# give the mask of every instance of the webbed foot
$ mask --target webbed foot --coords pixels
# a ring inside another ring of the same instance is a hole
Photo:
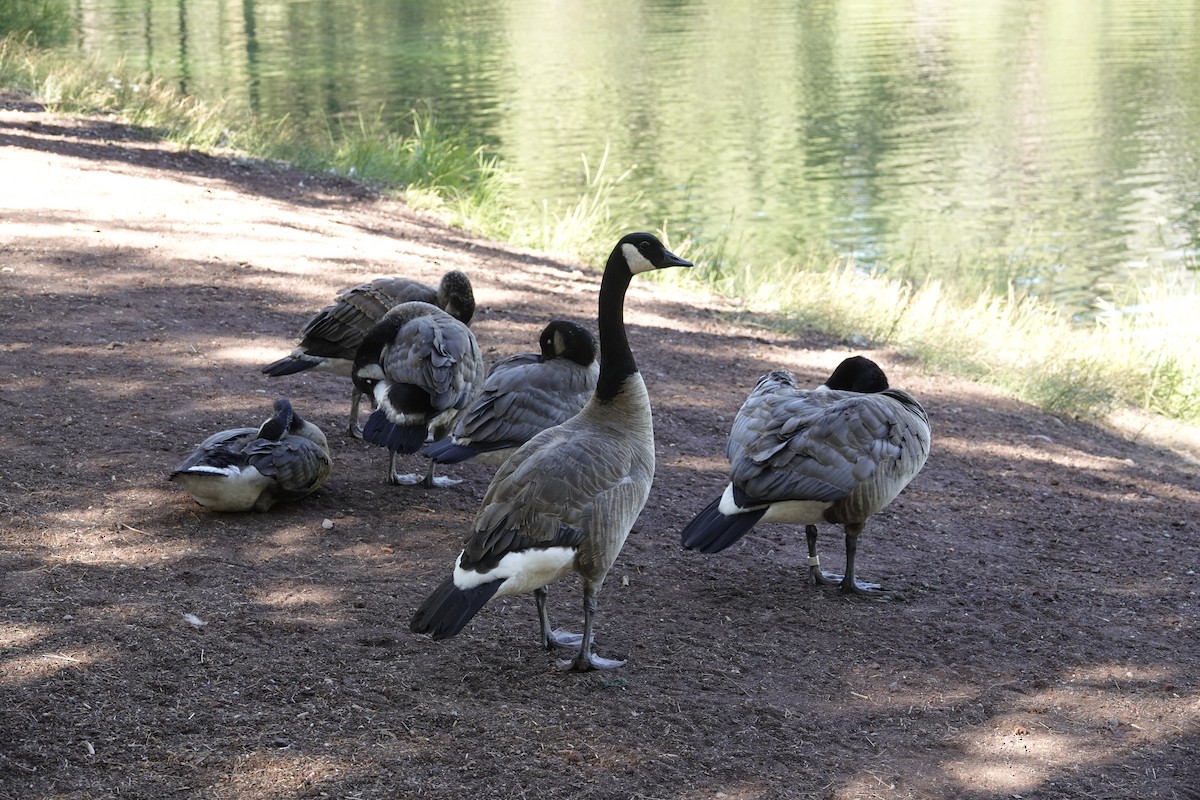
[[[411,473],[406,474],[392,473],[389,476],[389,483],[392,485],[417,486],[423,484],[426,476],[421,474]]]
[[[582,651],[573,659],[559,660],[559,667],[565,671],[582,672],[612,669],[623,667],[627,661],[603,658],[589,651]]]
[[[392,473],[389,480],[392,485],[419,486],[426,488],[445,488],[462,483],[463,479],[457,479],[446,476],[431,476],[427,474],[418,474],[414,473],[404,474]]]
[[[582,634],[565,631],[560,629],[548,632],[544,639],[544,644],[547,649],[560,648],[579,648],[583,639]]]
[[[825,573],[816,570],[812,572],[815,584],[826,586],[836,587],[844,594],[855,595],[880,599],[886,599],[899,596],[897,592],[885,590],[878,583],[861,582],[853,578],[848,578],[842,575]]]

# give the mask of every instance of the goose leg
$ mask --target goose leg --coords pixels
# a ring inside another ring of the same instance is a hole
[[[540,623],[542,644],[548,651],[558,647],[578,647],[582,640],[582,635],[559,630],[552,630],[550,624],[546,607],[546,600],[548,593],[547,587],[540,587],[534,591]]]
[[[349,435],[353,438],[363,439],[363,434],[362,426],[359,423],[360,407],[363,394],[356,386],[352,392],[351,404],[349,422]]]
[[[810,574],[814,583],[818,585],[836,586],[843,592],[878,597],[890,594],[882,589],[879,584],[857,582],[854,573],[854,565],[858,537],[864,526],[860,524],[847,524],[845,527],[846,571],[844,576],[832,573],[826,573],[820,570],[818,557],[816,552],[817,530],[815,525],[806,525],[806,535],[809,556],[808,561]]]
[[[840,584],[841,592],[874,596],[885,596],[890,593],[882,590],[879,584],[869,583],[861,583],[856,580],[854,574],[854,565],[858,536],[861,532],[863,527],[860,523],[855,525],[846,525],[845,543],[846,553],[846,572]]]
[[[396,485],[419,486],[426,488],[444,488],[462,483],[462,479],[456,479],[445,476],[435,476],[435,462],[430,458],[428,468],[423,476],[415,473],[403,474],[397,474],[393,467],[391,471],[391,484]]]
[[[592,635],[593,620],[597,605],[596,592],[590,582],[585,582],[584,591],[584,629],[581,639],[579,652],[574,659],[559,661],[560,667],[570,671],[585,671],[611,669],[625,665],[625,660],[614,660],[601,657],[592,652]]]
[[[831,576],[824,573],[820,568],[819,559],[816,550],[818,535],[818,528],[814,525],[807,525],[805,529],[808,549],[808,561],[810,576],[814,584],[832,586],[840,585],[842,581],[842,576]]]

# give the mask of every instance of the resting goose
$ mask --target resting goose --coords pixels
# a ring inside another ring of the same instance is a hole
[[[806,524],[810,574],[816,584],[837,584],[843,592],[884,595],[877,585],[857,583],[854,574],[857,540],[868,518],[888,505],[922,469],[930,451],[930,429],[926,412],[914,397],[905,391],[888,388],[887,378],[875,363],[861,356],[845,360],[818,390],[799,389],[791,372],[777,371],[762,377],[737,414],[726,448],[731,464],[731,481],[722,496],[713,501],[683,529],[683,547],[713,554],[729,546],[759,522]],[[845,576],[827,575],[820,570],[816,549],[818,522],[842,523],[845,533],[846,563]]]
[[[422,453],[437,463],[448,464],[473,459],[492,465],[499,465],[520,446],[542,430],[563,423],[581,410],[593,394],[599,374],[595,339],[584,326],[564,320],[553,320],[543,330],[539,339],[540,353],[523,353],[507,357],[493,366],[477,399],[456,422],[450,436],[428,445]]]
[[[394,471],[397,453],[414,454],[424,445],[431,431],[435,440],[447,435],[459,416],[477,396],[483,382],[483,359],[474,335],[466,325],[438,307],[424,302],[406,302],[391,308],[365,336],[355,357],[352,378],[359,391],[372,397],[376,408],[363,428],[364,441],[389,449],[389,483],[410,485],[447,486],[461,481],[434,475],[434,461],[430,461],[426,475],[399,475]]]
[[[466,275],[459,271],[449,271],[443,276],[437,289],[404,277],[384,277],[339,291],[334,302],[310,318],[301,331],[301,341],[291,354],[262,368],[263,373],[272,377],[292,374],[312,369],[350,376],[355,354],[364,337],[389,309],[403,302],[420,301],[436,305],[464,324],[469,324],[474,315],[475,303],[472,286]],[[352,391],[349,431],[352,436],[361,437],[359,410],[362,392],[356,387]]]
[[[199,504],[215,511],[229,512],[254,510],[267,512],[276,502],[296,500],[314,492],[324,484],[331,470],[332,463],[326,438],[319,428],[296,414],[288,400],[281,397],[274,402],[274,415],[258,428],[239,428],[222,431],[207,438],[168,478],[184,487]]]
[[[629,348],[623,318],[624,297],[633,274],[692,263],[671,253],[651,234],[637,233],[622,237],[609,257],[600,283],[598,320],[601,362],[595,394],[580,413],[560,425],[542,431],[515,452],[497,471],[484,497],[450,577],[430,594],[411,619],[410,630],[442,639],[453,636],[493,597],[533,592],[537,606],[543,647],[578,647],[576,656],[562,665],[575,671],[620,667],[624,662],[600,657],[592,651],[593,621],[602,584],[649,495],[655,464],[652,417],[647,390]],[[584,627],[578,636],[551,629],[545,605],[548,585],[575,571],[583,583]]]

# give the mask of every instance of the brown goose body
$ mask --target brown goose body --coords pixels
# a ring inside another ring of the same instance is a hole
[[[483,358],[474,335],[467,326],[435,306],[422,302],[407,302],[390,309],[363,339],[355,358],[352,377],[357,388],[372,398],[376,407],[363,428],[363,439],[390,450],[389,482],[403,484],[444,485],[458,481],[434,477],[432,460],[425,476],[396,475],[395,458],[397,453],[415,454],[425,443],[430,433],[437,439],[447,435],[456,420],[476,397],[483,383]]]
[[[389,310],[402,303],[417,301],[436,305],[464,324],[469,324],[474,315],[475,305],[472,285],[466,275],[459,271],[450,271],[443,276],[437,288],[403,277],[382,277],[338,292],[334,303],[321,310],[308,320],[301,332],[299,344],[288,356],[262,368],[263,373],[273,377],[309,370],[323,371],[350,377],[356,353],[366,335]],[[356,387],[351,395],[350,433],[359,436],[358,421],[361,393]]]
[[[623,320],[624,297],[632,275],[653,269],[691,264],[668,251],[650,234],[630,234],[620,240],[607,261],[599,296],[600,372],[594,395],[578,415],[533,437],[500,467],[487,490],[450,577],[434,590],[414,614],[410,629],[440,639],[456,635],[493,596],[533,592],[536,599],[543,646],[577,647],[576,656],[562,665],[577,670],[613,668],[625,662],[602,658],[593,652],[592,631],[599,590],[649,495],[654,469],[653,424],[648,394],[630,351]],[[583,580],[584,624],[582,635],[551,630],[545,608],[546,586],[574,571]]]
[[[231,512],[255,510],[268,512],[277,502],[294,501],[314,492],[324,484],[331,470],[332,462],[326,438],[319,428],[296,414],[287,400],[282,398],[275,402],[274,415],[257,428],[240,428],[221,431],[205,439],[168,478],[183,486],[199,504],[213,511]]]
[[[498,466],[520,446],[545,429],[565,422],[580,412],[594,393],[599,374],[595,339],[583,326],[564,320],[553,320],[544,328],[539,339],[540,352],[521,353],[502,359],[491,368],[478,397],[456,422],[449,436],[426,447],[423,453],[438,463],[455,463],[471,459]]]
[[[738,412],[727,445],[731,479],[723,494],[693,519],[683,531],[683,546],[712,554],[728,547],[760,521],[806,525],[813,579],[822,584],[835,581],[820,572],[816,552],[816,524],[826,522],[844,525],[847,553],[847,573],[835,582],[846,592],[868,592],[877,588],[857,584],[853,573],[857,539],[868,519],[888,505],[922,469],[929,454],[931,437],[928,416],[914,397],[903,390],[887,388],[886,378],[874,363],[857,356],[858,369],[873,370],[883,384],[867,382],[869,389],[839,389],[852,376],[834,374],[819,390],[797,388],[793,375],[782,370],[763,377]]]

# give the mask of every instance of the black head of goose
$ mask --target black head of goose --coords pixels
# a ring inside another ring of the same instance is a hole
[[[464,324],[469,324],[475,312],[475,301],[471,282],[463,272],[455,270],[445,273],[436,289],[414,280],[402,277],[381,277],[354,287],[339,290],[333,303],[311,317],[301,331],[299,344],[289,355],[262,368],[264,374],[275,377],[311,370],[325,371],[349,377],[356,353],[366,334],[390,309],[404,302],[420,301],[436,305]],[[352,436],[361,437],[361,431],[358,420],[361,392],[356,386],[352,392],[349,430]]]
[[[810,574],[817,584],[835,584],[845,592],[886,595],[877,585],[857,583],[853,570],[857,541],[868,518],[887,506],[923,468],[930,450],[930,425],[925,411],[913,396],[902,390],[889,388],[885,374],[874,362],[859,356],[843,361],[822,387],[815,390],[799,389],[790,372],[776,371],[762,377],[736,416],[726,448],[731,465],[731,480],[722,496],[714,500],[682,530],[683,547],[711,554],[730,546],[758,522],[806,524]],[[846,567],[844,576],[827,575],[820,570],[816,547],[818,522],[842,523],[845,533]]]
[[[574,670],[613,668],[625,663],[593,654],[593,619],[601,586],[648,497],[654,470],[653,423],[648,395],[628,343],[624,322],[624,297],[633,275],[661,268],[692,265],[669,251],[651,234],[639,233],[623,236],[609,256],[601,282],[598,317],[601,363],[595,393],[580,413],[560,425],[543,430],[515,452],[497,471],[484,497],[450,577],[430,594],[411,619],[410,630],[442,639],[457,634],[491,597],[530,593],[535,594],[543,646],[576,648],[576,655],[561,665]],[[583,587],[583,630],[580,635],[551,630],[545,607],[546,586],[573,572],[580,576]]]
[[[273,415],[258,428],[238,428],[221,431],[205,439],[196,449],[168,478],[184,487],[199,504],[215,511],[230,512],[254,510],[267,511],[278,502],[295,500],[312,493],[324,484],[331,470],[332,463],[326,438],[317,426],[296,414],[287,398],[275,400]]]
[[[519,353],[500,360],[491,369],[478,398],[457,421],[450,436],[428,445],[422,453],[440,464],[456,463],[472,459],[497,466],[520,446],[544,429],[564,422],[578,413],[592,396],[598,380],[599,366],[596,360],[597,344],[591,333],[579,324],[564,320],[552,320],[543,330],[539,338],[540,352]]]
[[[355,356],[352,378],[357,389],[372,398],[376,408],[363,428],[363,440],[390,450],[389,481],[394,484],[434,486],[449,485],[460,481],[434,475],[434,462],[430,461],[425,475],[400,475],[395,472],[396,455],[417,453],[431,433],[435,440],[447,435],[457,419],[479,393],[483,382],[483,359],[475,337],[467,326],[436,306],[422,302],[406,302],[391,308],[366,335]]]

